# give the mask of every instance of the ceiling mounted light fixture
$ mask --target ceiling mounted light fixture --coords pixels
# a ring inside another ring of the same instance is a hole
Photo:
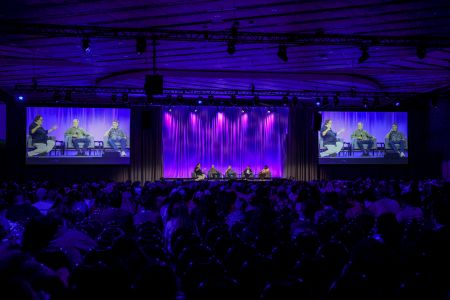
[[[360,49],[361,51],[361,55],[358,60],[359,65],[360,64],[368,60],[370,56],[368,52],[368,46],[364,45],[363,46],[362,45]]]
[[[280,59],[284,62],[286,62],[288,61],[287,50],[287,46],[285,45],[279,45],[278,49],[278,53],[277,54]]]

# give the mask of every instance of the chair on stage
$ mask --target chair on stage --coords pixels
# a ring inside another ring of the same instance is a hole
[[[370,149],[368,149],[368,145],[367,144],[363,144],[363,148],[368,150],[371,151],[372,151],[372,155],[375,155],[375,150],[377,150],[377,141],[375,137],[372,139],[373,143]],[[358,141],[355,137],[353,140],[352,138],[352,143],[351,145],[352,151],[362,151],[364,150],[360,148],[357,142]]]
[[[65,135],[64,140],[64,145],[65,151],[70,150],[76,150],[73,143],[72,138],[70,135]],[[91,150],[94,149],[94,137],[92,136],[87,136],[90,142],[88,148],[87,148],[89,155],[91,154]],[[80,149],[82,149],[85,143],[81,142],[79,144]],[[66,154],[65,152],[64,154]]]

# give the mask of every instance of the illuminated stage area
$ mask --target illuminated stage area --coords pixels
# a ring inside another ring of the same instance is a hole
[[[164,176],[171,178],[190,178],[196,164],[200,162],[202,171],[206,174],[213,164],[223,175],[229,165],[238,175],[249,165],[253,172],[257,174],[267,165],[273,177],[283,177],[283,170],[284,156],[286,152],[286,141],[288,121],[288,109],[280,107],[276,110],[260,107],[254,107],[244,110],[234,107],[224,107],[219,110],[215,107],[198,107],[195,112],[191,107],[179,106],[174,108],[164,107],[163,112],[163,144]]]

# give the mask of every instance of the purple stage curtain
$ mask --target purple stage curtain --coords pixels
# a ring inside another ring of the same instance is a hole
[[[288,124],[288,108],[279,108],[269,113],[267,108],[252,108],[243,113],[240,108],[225,108],[219,111],[214,107],[200,107],[197,113],[188,107],[174,107],[170,113],[167,106],[163,110],[163,150],[164,178],[190,178],[196,164],[200,163],[205,174],[213,164],[223,174],[229,164],[239,175],[248,164],[256,175],[266,164],[271,171],[273,177],[282,177],[284,160],[286,153],[286,140]]]
[[[357,128],[357,122],[363,122],[363,129],[376,138],[378,142],[385,142],[385,136],[390,130],[393,123],[397,123],[399,131],[408,137],[408,131],[407,112],[342,112],[322,111],[322,127],[327,119],[332,119],[332,130],[336,132],[342,129],[346,130],[338,136],[346,142],[351,142],[351,135]]]
[[[103,141],[104,134],[112,125],[113,120],[119,120],[119,126],[128,137],[130,132],[130,109],[116,108],[86,108],[64,107],[28,107],[26,113],[26,118],[27,122],[26,129],[26,133],[28,136],[28,128],[37,114],[43,116],[43,128],[49,130],[52,126],[56,125],[58,129],[50,133],[50,136],[55,136],[57,140],[64,141],[64,132],[71,127],[73,119],[79,119],[79,127],[87,131],[90,135],[94,136],[95,140]]]

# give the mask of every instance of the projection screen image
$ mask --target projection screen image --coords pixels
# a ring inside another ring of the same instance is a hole
[[[406,112],[344,112],[322,111],[321,116],[322,122],[320,130],[318,131],[319,151],[319,164],[408,164],[408,121]]]
[[[96,108],[62,107],[28,107],[26,113],[26,164],[129,164],[130,160],[130,110],[119,108]]]

